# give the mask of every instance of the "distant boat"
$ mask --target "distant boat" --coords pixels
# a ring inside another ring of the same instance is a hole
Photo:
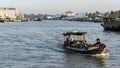
[[[67,49],[74,51],[76,51],[83,54],[101,54],[105,52],[106,46],[107,45],[102,44],[99,46],[95,46],[86,42],[85,37],[85,34],[87,34],[87,32],[81,32],[71,31],[73,32],[68,32],[63,34],[65,38],[64,39],[64,45],[63,46]],[[71,43],[71,41],[66,40],[66,37],[73,35],[71,36],[77,36],[77,39],[74,39]],[[85,42],[83,42],[84,40]]]
[[[101,25],[103,26],[104,30],[109,30],[116,31],[120,31],[120,21],[118,20],[115,19],[117,18],[103,18],[103,23]]]
[[[7,21],[3,19],[0,19],[1,24],[2,23],[5,23]]]
[[[21,22],[21,20],[15,20],[12,22]]]
[[[41,21],[43,20],[39,18],[35,18],[34,21]]]

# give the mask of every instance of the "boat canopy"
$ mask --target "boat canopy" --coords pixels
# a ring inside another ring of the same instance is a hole
[[[79,36],[87,34],[87,32],[78,32],[74,31],[76,32],[73,31],[71,32],[63,33],[64,36],[71,35],[78,35]]]

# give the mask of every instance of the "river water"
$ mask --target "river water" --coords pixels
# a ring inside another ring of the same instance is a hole
[[[120,42],[120,32],[104,31],[104,30],[100,24],[101,23],[92,23],[86,22],[88,23],[83,22],[65,21],[58,21],[48,20],[44,20],[40,22],[17,22],[1,23],[0,24],[0,68],[119,68],[120,66]],[[103,56],[96,56],[86,55],[70,51],[68,51],[62,47],[64,36],[63,38],[62,33],[69,31],[71,31],[72,30],[83,31],[87,32],[86,38],[88,42],[93,43],[95,43],[95,40],[96,38],[100,38],[102,42],[106,44],[107,45],[106,54]]]

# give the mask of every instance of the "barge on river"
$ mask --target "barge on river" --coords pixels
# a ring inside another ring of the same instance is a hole
[[[87,34],[87,32],[77,32],[77,31],[72,31],[72,32],[63,33],[64,36],[64,45],[63,45],[65,47],[65,49],[72,50],[72,51],[76,51],[83,54],[101,54],[105,52],[106,46],[104,44],[101,44],[100,46],[95,46],[89,43],[87,43],[86,39],[85,39],[85,34]],[[70,39],[71,36],[73,37],[74,36],[74,38],[77,38],[73,40],[72,39]],[[68,39],[69,38],[69,39]],[[71,40],[72,40],[72,41]]]
[[[103,18],[103,23],[101,25],[103,26],[104,30],[105,30],[108,31],[106,30],[116,31],[120,31],[120,21],[115,18]]]

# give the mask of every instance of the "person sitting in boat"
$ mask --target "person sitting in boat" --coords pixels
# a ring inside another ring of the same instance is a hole
[[[102,44],[99,38],[97,38],[96,41],[97,42],[93,45],[96,46],[100,46]]]
[[[81,43],[83,47],[87,47],[88,45],[87,41],[86,40],[82,40],[82,43]]]
[[[71,35],[68,35],[66,39],[66,42],[67,40],[70,44],[73,40],[71,37]]]

